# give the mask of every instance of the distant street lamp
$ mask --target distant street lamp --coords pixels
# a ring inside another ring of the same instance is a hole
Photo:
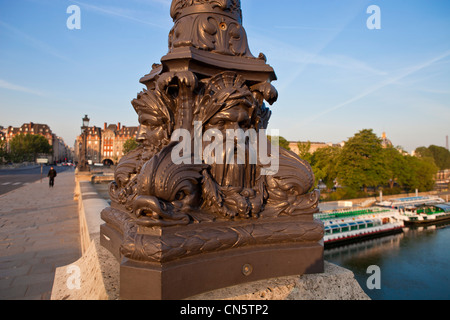
[[[82,143],[80,155],[80,162],[79,171],[89,171],[89,169],[86,163],[87,163],[86,159],[87,151],[87,130],[89,127],[89,122],[90,120],[86,114],[85,116],[82,120],[81,135],[82,139]]]
[[[90,120],[86,114],[85,117],[81,120],[84,122],[82,122],[83,124],[82,129],[83,131],[87,129],[89,126],[89,122]]]

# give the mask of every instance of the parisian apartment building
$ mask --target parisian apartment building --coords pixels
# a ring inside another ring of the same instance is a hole
[[[40,135],[46,138],[48,142],[52,147],[53,153],[49,157],[49,163],[54,163],[65,162],[73,159],[73,150],[66,144],[62,138],[53,133],[50,127],[46,124],[40,124],[31,122],[29,123],[25,123],[19,127],[7,126],[9,127],[0,127],[0,140],[6,141],[6,146],[8,153],[10,150],[10,142],[16,135],[23,134]]]
[[[136,125],[135,127],[122,126],[121,123],[113,124],[104,123],[103,127],[92,126],[86,129],[86,159],[89,164],[117,164],[124,155],[123,146],[126,141],[130,139],[136,139],[139,129]],[[77,137],[74,148],[75,152],[75,161],[79,161],[82,148],[83,134]]]

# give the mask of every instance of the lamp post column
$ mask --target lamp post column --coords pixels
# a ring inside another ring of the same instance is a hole
[[[82,137],[82,146],[80,156],[80,166],[79,171],[88,171],[88,168],[86,164],[87,146],[87,130],[89,127],[89,122],[90,120],[86,114],[82,121],[81,133]]]

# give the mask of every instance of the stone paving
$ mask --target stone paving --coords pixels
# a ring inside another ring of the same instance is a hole
[[[0,300],[50,300],[51,292],[56,268],[72,263],[81,257],[78,212],[78,202],[73,200],[75,185],[74,171],[60,173],[56,178],[54,188],[49,188],[47,179],[30,184],[6,194],[0,197]]]

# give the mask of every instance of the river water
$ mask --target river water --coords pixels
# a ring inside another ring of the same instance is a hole
[[[415,228],[404,229],[403,233],[331,249],[325,249],[325,260],[341,266],[354,272],[356,280],[369,297],[374,300],[450,300],[450,221],[449,223],[421,228]],[[378,266],[380,271],[380,289],[369,289],[367,283],[372,274],[368,269],[372,265]]]

